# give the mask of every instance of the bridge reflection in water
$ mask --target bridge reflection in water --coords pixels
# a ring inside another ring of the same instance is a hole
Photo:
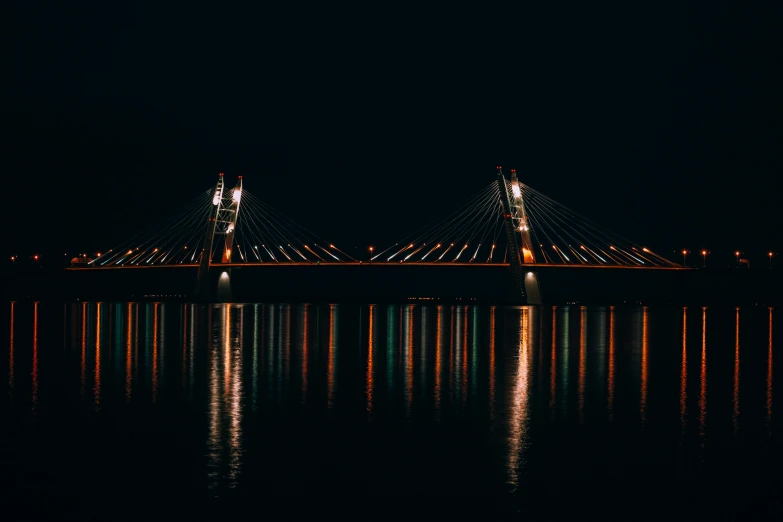
[[[71,390],[84,415],[118,415],[131,405],[189,411],[202,427],[180,435],[195,452],[193,462],[203,462],[203,483],[216,498],[260,480],[276,481],[278,489],[315,480],[350,481],[366,476],[393,491],[399,485],[389,475],[408,480],[407,487],[427,492],[476,488],[478,492],[522,492],[531,478],[551,479],[554,472],[547,467],[557,462],[575,478],[623,472],[625,454],[611,445],[641,446],[649,432],[672,434],[650,455],[636,455],[649,468],[660,458],[682,470],[707,470],[710,446],[743,443],[742,430],[766,431],[765,445],[773,442],[773,309],[566,307],[508,307],[401,304],[264,304],[80,303],[65,305],[64,333],[53,327],[54,305],[12,302],[6,307],[8,403],[39,416],[55,406],[58,390]],[[583,438],[589,430],[601,432],[600,440]],[[336,446],[327,451],[321,445],[326,439]],[[65,353],[57,346],[65,333]],[[53,372],[55,358],[65,357]]]

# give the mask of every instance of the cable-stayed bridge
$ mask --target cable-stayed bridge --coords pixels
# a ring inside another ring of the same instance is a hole
[[[76,261],[71,268],[81,270],[198,267],[196,286],[200,296],[210,296],[208,276],[211,269],[221,268],[221,278],[228,279],[232,268],[313,265],[336,266],[368,264],[391,266],[477,266],[508,267],[510,300],[532,304],[541,303],[541,294],[537,270],[542,267],[620,268],[629,269],[683,269],[679,265],[638,244],[619,236],[521,182],[513,169],[507,177],[499,166],[495,179],[462,205],[440,220],[430,223],[387,247],[370,251],[370,260],[358,260],[333,243],[321,237],[279,212],[244,188],[241,175],[231,188],[221,172],[215,186],[203,192],[177,214],[161,225],[117,245],[93,259]]]

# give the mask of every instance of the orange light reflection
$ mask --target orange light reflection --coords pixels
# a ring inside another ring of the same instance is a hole
[[[492,306],[490,312],[490,343],[489,366],[489,397],[490,419],[494,420],[495,408],[495,364],[496,366],[495,357],[495,306]]]
[[[705,444],[706,421],[707,379],[706,352],[706,307],[702,307],[702,344],[701,357],[700,380],[699,411],[699,436],[702,449]]]
[[[101,393],[101,359],[100,361],[101,353],[101,311],[102,303],[97,303],[96,318],[96,333],[95,356],[94,381],[94,400],[96,409],[100,409]]]
[[[449,377],[447,386],[450,393],[453,393],[454,389],[454,368],[455,350],[456,338],[455,333],[456,311],[454,306],[450,306],[450,320],[449,339],[448,343],[449,349],[449,356],[448,360],[449,364],[448,373]]]
[[[435,368],[434,391],[434,407],[436,418],[440,412],[441,390],[442,356],[443,347],[442,336],[443,308],[441,304],[437,306],[436,335]]]
[[[402,327],[406,330],[404,355],[405,355],[405,385],[406,415],[409,419],[412,411],[413,377],[413,338],[414,322],[413,313],[414,305],[408,305],[407,310],[407,315]]]
[[[640,416],[642,427],[646,423],[646,413],[648,386],[648,307],[643,307],[642,334],[641,372],[640,395]]]
[[[468,323],[469,319],[468,312],[468,307],[464,305],[462,318],[463,324],[462,353],[462,361],[461,369],[462,367],[461,386],[461,399],[464,404],[467,400],[468,376]]]
[[[733,387],[733,410],[732,421],[734,434],[737,435],[739,430],[739,394],[740,372],[740,360],[739,319],[739,307],[737,307],[735,317],[735,353],[734,364]]]
[[[369,306],[368,346],[367,359],[366,382],[366,410],[369,418],[372,414],[374,385],[374,363],[373,359],[374,351],[374,313],[375,305],[371,304]]]
[[[81,323],[81,346],[80,369],[80,388],[81,398],[83,402],[84,397],[86,374],[86,338],[87,328],[86,324],[87,314],[87,304],[82,302]]]
[[[687,426],[687,307],[683,307],[682,328],[682,345],[681,364],[680,387],[680,411],[681,433],[684,436]]]
[[[125,375],[125,396],[126,402],[129,402],[131,398],[132,384],[132,369],[131,365],[132,359],[132,325],[133,307],[132,303],[128,303],[127,308],[126,344],[126,357],[125,364],[126,368]]]
[[[530,369],[529,328],[530,320],[529,310],[526,306],[522,310],[520,318],[520,339],[518,365],[510,406],[509,460],[508,464],[509,482],[515,487],[519,486],[519,474],[525,463],[524,452],[527,446],[527,427],[529,419],[528,403],[529,399]]]
[[[182,330],[182,343],[181,366],[181,382],[183,393],[186,389],[187,381],[188,339],[188,304],[184,304],[182,308],[183,325]]]
[[[550,396],[549,407],[552,418],[554,419],[556,398],[556,333],[557,329],[556,312],[557,307],[553,306],[552,309],[552,323],[551,346],[550,378]]]
[[[14,391],[15,382],[14,369],[15,364],[14,359],[14,343],[15,313],[15,302],[10,302],[10,333],[9,356],[9,395],[12,396]]]
[[[607,404],[609,421],[613,420],[614,397],[615,385],[615,339],[616,335],[615,324],[615,309],[612,305],[610,309],[609,346],[609,360],[608,383],[608,393]]]
[[[303,307],[303,312],[302,343],[302,403],[306,402],[308,382],[308,309],[309,305],[305,304]]]
[[[335,370],[335,346],[334,342],[335,312],[334,305],[329,305],[329,319],[328,342],[328,353],[327,376],[327,403],[330,410],[332,408],[334,400]]]
[[[155,302],[153,306],[153,343],[152,366],[152,402],[156,402],[158,389],[158,314],[158,309],[159,303]]]
[[[33,348],[32,375],[32,405],[33,411],[35,411],[38,403],[38,307],[39,303],[34,301]]]
[[[585,326],[586,318],[586,308],[581,306],[580,313],[580,334],[579,355],[578,378],[578,410],[580,423],[584,421],[585,387],[586,367],[586,330]]]
[[[768,348],[768,364],[766,382],[766,423],[769,437],[771,434],[772,411],[773,401],[773,309],[769,307]]]

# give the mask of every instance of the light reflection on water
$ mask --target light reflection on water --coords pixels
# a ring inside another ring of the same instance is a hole
[[[773,309],[741,309],[629,307],[512,307],[404,304],[270,304],[78,303],[65,305],[67,332],[52,332],[48,304],[8,302],[7,402],[39,417],[74,396],[86,415],[120,415],[131,406],[180,410],[194,416],[193,431],[185,434],[193,448],[204,448],[192,461],[203,459],[205,484],[216,498],[242,485],[246,474],[257,476],[264,466],[258,430],[294,429],[306,420],[331,425],[406,426],[405,438],[447,426],[450,434],[470,433],[494,449],[484,457],[496,470],[475,476],[477,483],[492,483],[513,493],[535,478],[558,451],[552,437],[579,439],[589,428],[610,437],[616,428],[634,427],[623,432],[623,443],[651,432],[670,434],[661,451],[672,458],[693,458],[699,469],[707,463],[709,446],[718,447],[730,436],[741,445],[743,430],[765,432],[768,446],[773,439]],[[399,473],[424,473],[433,462],[422,456],[418,464],[401,463]],[[422,436],[417,443],[435,453],[431,440]],[[460,447],[461,452],[481,451],[479,445]],[[300,451],[293,446],[275,448],[282,453]],[[666,454],[668,439],[679,451]],[[306,435],[317,440],[318,430]],[[330,477],[322,468],[319,477]]]
[[[13,397],[15,385],[15,363],[14,359],[15,347],[14,337],[15,323],[15,313],[16,303],[11,301],[10,306],[10,322],[9,327],[10,337],[9,348],[8,385],[8,392],[10,397]]]
[[[242,365],[243,351],[243,330],[244,308],[226,304],[209,310],[211,318],[211,340],[209,348],[209,391],[207,408],[209,421],[209,434],[207,443],[208,486],[215,494],[224,486],[230,489],[236,487],[242,467],[243,440],[242,431],[243,369]]]
[[[508,466],[509,482],[514,486],[518,486],[520,469],[524,466],[527,447],[527,429],[529,418],[529,401],[531,378],[531,360],[532,356],[531,345],[533,344],[531,322],[535,324],[535,318],[539,310],[525,307],[521,311],[518,338],[518,354],[516,360],[514,382],[510,390],[511,394],[510,403],[508,439]]]

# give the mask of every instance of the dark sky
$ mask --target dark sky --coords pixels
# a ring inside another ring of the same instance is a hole
[[[644,6],[629,2],[540,3],[511,10],[455,7],[423,8],[308,6],[293,3],[288,10],[260,3],[239,7],[193,2],[176,7],[109,1],[89,8],[77,2],[5,2],[0,9],[0,132],[3,144],[0,163],[10,206],[5,245],[9,253],[100,250],[121,242],[139,228],[156,224],[214,183],[218,172],[244,176],[246,188],[328,240],[349,247],[394,242],[440,214],[449,212],[493,180],[495,164],[517,169],[525,183],[613,230],[662,253],[705,246],[729,260],[737,247],[751,255],[781,248],[778,177],[783,165],[783,48],[780,29],[783,23],[775,2],[657,2]]]

